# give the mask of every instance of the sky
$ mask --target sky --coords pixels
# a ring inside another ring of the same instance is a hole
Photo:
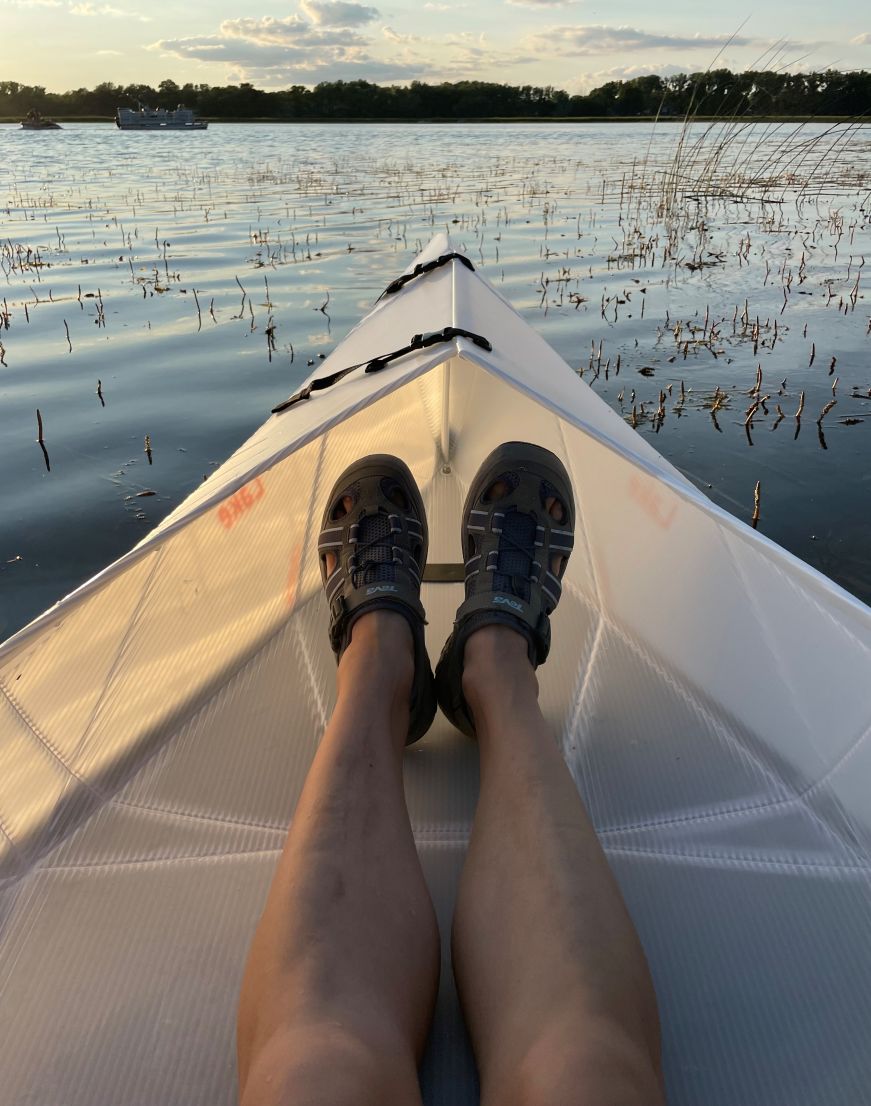
[[[769,0],[749,8],[706,0],[509,0],[418,0],[293,0],[289,3],[249,0],[241,8],[235,0],[0,0],[0,78],[60,91],[104,82],[157,84],[161,79],[217,85],[246,82],[268,89],[343,79],[364,79],[382,83],[476,79],[515,84],[551,85],[578,93],[608,81],[650,73],[668,74],[706,69],[711,63],[738,71],[746,68],[845,69],[871,68],[871,5],[865,0],[844,0],[832,5],[813,0]]]

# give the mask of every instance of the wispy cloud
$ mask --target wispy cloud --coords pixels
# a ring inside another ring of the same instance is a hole
[[[415,43],[422,41],[420,36],[408,33],[399,33],[391,27],[385,25],[382,29],[382,34],[384,38],[393,43],[399,45],[405,45]]]
[[[871,32],[866,32],[856,36],[850,40],[851,44],[856,45],[871,45]]]
[[[689,36],[652,33],[627,26],[581,25],[552,27],[532,37],[538,52],[557,53],[564,56],[581,56],[619,53],[628,51],[662,49],[716,49],[726,45],[739,46],[751,44],[754,40],[745,37],[724,35],[705,36],[700,34]]]
[[[484,34],[475,34],[471,32],[458,32],[438,41],[448,52],[446,56],[441,50],[437,62],[430,58],[425,76],[448,80],[470,77],[479,77],[488,69],[503,73],[516,66],[523,66],[537,59],[530,52],[511,49],[495,49]]]
[[[642,65],[619,66],[585,74],[572,84],[571,88],[580,92],[587,92],[611,81],[627,81],[641,76],[658,75],[662,77],[670,76],[687,71],[687,65],[661,64],[640,64]]]
[[[136,12],[115,7],[109,4],[96,4],[87,0],[83,2],[70,4],[69,11],[72,15],[86,17],[99,17],[128,18],[143,22],[150,22],[152,18]]]
[[[335,26],[344,27],[361,26],[378,18],[380,14],[377,9],[349,0],[302,0],[300,8],[314,24],[321,26]]]
[[[543,9],[564,8],[578,6],[583,0],[505,0],[509,5],[519,7],[526,7],[536,9]]]
[[[259,68],[253,61],[229,70],[229,83],[249,81],[259,88],[281,88],[291,84],[312,84],[322,82],[363,80],[375,83],[390,83],[408,81],[416,78],[419,74],[419,65],[407,63],[401,59],[386,61],[368,55],[345,60],[341,59],[321,63],[316,67],[307,69],[301,64],[272,64]]]
[[[332,30],[321,30],[317,25],[307,22],[296,15],[283,19],[276,19],[269,16],[259,19],[243,18],[225,21],[220,24],[218,38],[223,39],[237,39],[256,44],[309,47],[351,47],[364,45],[368,40],[349,28],[339,28]]]

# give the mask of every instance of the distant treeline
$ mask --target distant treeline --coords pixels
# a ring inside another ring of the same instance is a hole
[[[138,84],[122,86],[110,83],[58,93],[9,81],[0,81],[0,116],[17,116],[34,109],[42,114],[65,116],[113,116],[118,106],[174,107],[181,103],[208,118],[299,120],[366,119],[408,120],[525,117],[541,118],[634,116],[735,115],[861,116],[871,111],[871,73],[866,71],[793,74],[767,71],[734,73],[724,69],[663,77],[653,75],[607,83],[581,96],[551,87],[515,86],[476,81],[434,84],[413,82],[408,86],[382,86],[364,81],[339,81],[266,92],[248,83],[221,87],[162,80],[157,88]]]

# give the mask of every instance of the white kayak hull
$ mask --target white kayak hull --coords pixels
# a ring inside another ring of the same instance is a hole
[[[132,552],[0,647],[0,1037],[4,1042],[2,1103],[229,1103],[235,1100],[233,1026],[243,960],[294,805],[332,703],[334,670],[314,544],[323,500],[340,470],[367,452],[395,452],[411,465],[430,518],[430,562],[458,562],[460,504],[481,459],[504,439],[531,439],[559,453],[573,478],[580,525],[555,624],[552,657],[541,671],[542,703],[607,850],[650,960],[661,1005],[670,1104],[823,1106],[866,1101],[871,1080],[871,740],[871,610],[712,504],[596,397],[478,273],[452,261],[384,299],[317,370],[318,377],[402,347],[413,334],[457,326],[491,340],[491,352],[462,337],[409,354],[375,374],[355,373],[270,419],[220,470]],[[439,718],[431,733],[405,755],[406,786],[412,823],[445,935],[477,795],[477,750]],[[477,1102],[473,1067],[454,994],[446,949],[440,1004],[423,1072],[426,1102],[459,1105]],[[430,654],[438,654],[459,601],[461,584],[425,584]],[[441,236],[421,255],[427,261],[451,249]]]

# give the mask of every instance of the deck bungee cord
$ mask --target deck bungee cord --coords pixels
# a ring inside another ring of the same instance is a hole
[[[462,328],[447,326],[441,330],[417,334],[412,337],[408,344],[390,353],[346,367],[327,376],[316,379],[289,398],[271,409],[271,413],[276,414],[283,412],[298,402],[310,399],[313,392],[324,390],[332,386],[354,371],[365,366],[365,373],[370,374],[379,372],[392,362],[408,354],[440,343],[452,341],[457,338],[466,338],[482,349],[491,352],[493,347],[488,338]]]
[[[376,303],[386,297],[399,291],[410,282],[439,268],[452,261],[458,261],[471,271],[475,271],[474,265],[467,256],[456,252],[448,252],[429,262],[419,263],[409,272],[393,280],[385,289],[379,297]]]

